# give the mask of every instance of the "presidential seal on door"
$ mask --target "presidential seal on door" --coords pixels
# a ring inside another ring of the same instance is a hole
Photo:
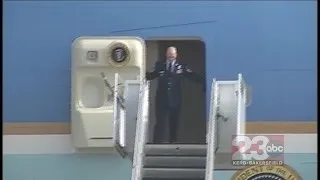
[[[108,48],[108,58],[110,63],[115,66],[124,66],[130,59],[130,55],[131,57],[130,51],[127,45],[123,43],[117,42],[113,42],[115,43],[111,43],[111,44]]]
[[[252,166],[242,170],[236,173],[232,176],[231,180],[302,180],[302,179],[298,173],[292,168],[287,165],[258,165],[256,166]]]

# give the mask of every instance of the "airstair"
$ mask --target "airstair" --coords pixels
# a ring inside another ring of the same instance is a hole
[[[208,123],[206,144],[147,144],[149,121],[149,82],[144,82],[139,92],[137,104],[137,111],[132,111],[132,113],[138,112],[137,115],[135,129],[135,135],[120,133],[115,136],[119,139],[117,144],[119,153],[123,156],[129,156],[133,161],[131,180],[214,180],[214,171],[218,169],[229,170],[233,169],[231,162],[231,141],[232,135],[239,135],[244,133],[245,129],[245,112],[247,101],[247,87],[240,73],[237,80],[231,81],[212,81],[210,111],[210,117]],[[120,98],[115,98],[115,103],[116,111],[115,118],[120,116],[116,114],[121,114],[122,107],[127,105],[121,105]],[[115,121],[119,131],[116,132],[126,131],[120,127],[127,127],[130,124],[120,125],[129,121],[121,121],[121,118]],[[128,138],[136,137],[130,141],[136,142],[129,144]],[[226,137],[230,139],[226,142],[222,142]],[[117,86],[117,79],[115,81]],[[117,74],[116,78],[119,78]]]

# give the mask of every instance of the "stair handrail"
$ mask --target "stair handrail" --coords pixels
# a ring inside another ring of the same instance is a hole
[[[142,178],[142,174],[143,162],[144,152],[146,141],[147,135],[148,137],[149,116],[149,96],[150,82],[148,81],[144,81],[141,86],[139,96],[139,100],[138,115],[136,127],[135,141],[134,154],[131,180],[141,180]]]
[[[217,118],[217,109],[218,103],[217,105],[218,97],[218,89],[216,81],[216,79],[213,79],[212,82],[211,91],[210,110],[209,120],[208,124],[207,141],[207,147],[206,166],[206,173],[205,180],[214,180],[215,161],[216,145],[216,128],[217,122],[216,124]]]
[[[121,109],[125,109],[124,105],[124,101],[122,96],[120,96],[119,91],[119,86],[118,88],[119,82],[119,75],[117,72],[115,75],[115,84],[113,88],[110,85],[104,74],[100,73],[103,77],[107,87],[109,87],[114,97],[114,120],[113,124],[114,128],[113,134],[114,138],[114,145],[117,152],[124,158],[126,158],[128,154],[123,145],[121,145],[120,140],[121,136],[120,135],[120,114]]]
[[[112,97],[114,98],[113,105],[114,103],[113,110],[113,129],[114,145],[115,149],[123,158],[127,157],[127,153],[123,146],[121,145],[120,140],[120,125],[119,121],[120,121],[118,112],[119,114],[118,108],[123,109],[125,109],[123,97],[118,93],[119,89],[118,87],[119,85],[119,74],[117,73],[115,74],[114,81],[114,87],[112,87],[110,83],[104,73],[105,72],[101,72],[100,74],[105,84],[105,85],[110,92]]]
[[[236,135],[241,135],[245,134],[245,122],[246,112],[246,108],[248,101],[247,96],[247,86],[242,74],[240,72],[238,75],[238,88],[237,86],[238,91],[237,96],[238,100],[237,111],[237,123],[238,125]]]

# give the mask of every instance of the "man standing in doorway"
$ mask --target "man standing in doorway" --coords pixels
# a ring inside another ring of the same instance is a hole
[[[177,48],[172,46],[167,48],[166,55],[166,59],[163,61],[157,61],[153,72],[147,72],[146,75],[147,80],[152,80],[158,77],[158,87],[156,93],[156,106],[155,104],[156,123],[154,131],[154,138],[153,136],[154,143],[161,143],[165,142],[164,137],[164,132],[167,124],[168,125],[169,135],[169,142],[173,143],[177,142],[177,135],[179,122],[179,118],[181,105],[181,93],[182,89],[181,85],[184,78],[190,79],[191,80],[202,84],[205,91],[205,82],[204,77],[202,77],[193,72],[193,71],[177,61]]]

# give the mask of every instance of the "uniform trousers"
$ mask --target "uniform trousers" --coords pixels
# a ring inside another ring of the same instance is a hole
[[[179,125],[180,105],[178,105],[173,107],[167,106],[162,106],[164,105],[156,107],[156,122],[154,132],[154,138],[153,136],[154,143],[164,143],[166,142],[173,143],[177,142],[177,136]],[[166,130],[169,134],[169,138],[170,139],[166,140],[165,135]]]

